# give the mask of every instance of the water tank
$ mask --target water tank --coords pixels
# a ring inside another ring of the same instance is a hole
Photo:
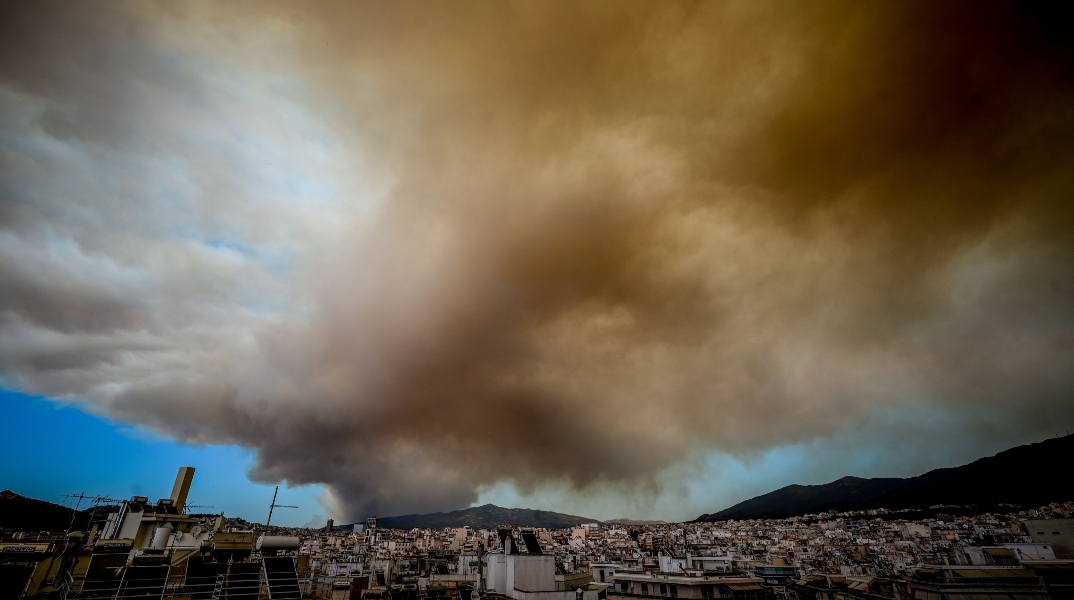
[[[300,539],[296,536],[271,536],[261,535],[258,539],[256,545],[256,549],[260,551],[269,550],[294,550],[299,548],[300,544]]]

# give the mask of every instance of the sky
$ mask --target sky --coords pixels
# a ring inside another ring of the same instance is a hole
[[[5,418],[0,423],[0,453],[7,458],[0,464],[0,486],[20,494],[70,507],[86,508],[96,498],[124,500],[134,496],[146,496],[153,500],[169,497],[179,466],[195,466],[195,475],[188,498],[189,512],[222,514],[265,523],[276,485],[252,482],[244,476],[253,459],[252,450],[232,445],[195,445],[179,443],[133,426],[116,423],[46,399],[7,391],[0,393]],[[318,498],[324,491],[316,485],[280,489],[275,503],[299,507],[295,509],[275,509],[271,522],[285,526],[324,527],[326,517]],[[70,497],[81,494],[89,500]]]
[[[1074,430],[1074,54],[1065,9],[1046,3],[818,2],[452,2],[199,3],[195,2],[7,3],[0,10],[0,318],[0,406],[5,436],[0,487],[52,500],[67,490],[164,496],[178,466],[198,467],[192,496],[231,515],[260,520],[275,484],[288,493],[289,524],[450,510],[487,502],[606,518],[686,520],[790,483],[821,483],[847,476],[910,476]],[[34,449],[30,435],[82,441],[76,461],[64,445]]]

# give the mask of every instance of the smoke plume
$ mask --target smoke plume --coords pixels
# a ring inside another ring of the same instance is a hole
[[[704,450],[742,455],[833,436],[902,409],[955,413],[973,437],[1031,441],[1074,423],[1074,66],[1067,14],[1036,3],[586,3],[50,4],[8,4],[0,15],[0,378],[8,385],[196,443],[237,443],[257,450],[256,480],[326,484],[340,518],[456,509],[474,502],[480,489],[507,481],[525,494],[555,483],[583,496],[605,488],[659,494],[660,476]],[[876,443],[903,444],[920,432],[908,425]]]

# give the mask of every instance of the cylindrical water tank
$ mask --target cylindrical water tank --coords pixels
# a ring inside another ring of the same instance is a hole
[[[299,548],[300,544],[300,539],[296,536],[271,536],[261,535],[256,544],[256,549],[260,551],[267,550],[294,550]]]
[[[154,534],[151,546],[154,549],[165,549],[168,545],[168,539],[173,531],[173,526],[169,523],[165,523],[164,525],[158,526]]]

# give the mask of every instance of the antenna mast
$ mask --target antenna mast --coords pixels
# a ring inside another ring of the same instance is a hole
[[[271,522],[272,515],[275,508],[299,508],[298,506],[288,505],[280,505],[276,504],[276,500],[279,486],[277,485],[275,489],[273,499],[270,505],[270,509],[268,517],[265,525],[265,529],[267,530]]]

